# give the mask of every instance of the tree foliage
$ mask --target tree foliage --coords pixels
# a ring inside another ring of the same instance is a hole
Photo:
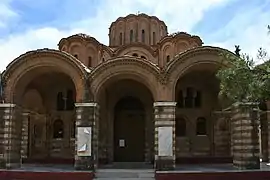
[[[270,64],[269,60],[261,64],[256,66],[254,61],[251,57],[247,55],[243,55],[239,57],[230,53],[226,53],[221,55],[224,61],[229,62],[229,67],[224,67],[219,70],[216,75],[220,82],[220,97],[228,99],[232,102],[256,102],[264,100],[270,100]],[[266,54],[262,52],[262,49],[260,49],[258,55],[261,51],[261,58],[265,57]]]

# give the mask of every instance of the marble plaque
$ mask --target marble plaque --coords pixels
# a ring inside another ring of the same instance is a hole
[[[80,156],[91,156],[91,145],[92,131],[92,127],[78,127],[77,130],[78,134],[77,138],[77,155]]]
[[[171,127],[158,127],[158,156],[173,156],[173,128]]]

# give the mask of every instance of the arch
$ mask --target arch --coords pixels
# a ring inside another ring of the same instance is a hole
[[[165,78],[173,90],[173,98],[175,93],[175,88],[179,79],[184,75],[190,70],[196,67],[200,69],[202,65],[206,65],[207,68],[208,66],[208,70],[216,71],[219,67],[226,67],[228,64],[228,62],[223,61],[223,59],[219,56],[223,53],[229,53],[233,55],[235,55],[233,53],[225,49],[219,48],[217,47],[206,46],[202,47],[198,47],[177,55],[174,59],[169,62],[165,68]]]
[[[91,80],[91,89],[96,99],[99,93],[102,86],[107,83],[111,83],[121,79],[131,79],[137,81],[145,85],[151,92],[155,100],[157,96],[156,88],[160,74],[159,73],[159,68],[150,62],[140,59],[132,57],[120,57],[118,58],[112,59],[101,64],[97,68],[91,72],[90,76]]]
[[[119,47],[115,52],[115,56],[120,56],[125,54],[129,49],[132,50],[134,49],[143,51],[143,52],[149,56],[151,56],[153,58],[157,56],[157,55],[153,49],[149,46],[143,43],[137,42],[138,43],[129,44]]]
[[[39,72],[40,73],[44,72],[45,70],[50,71],[54,71],[61,72],[69,76],[73,82],[76,90],[76,98],[77,102],[83,101],[84,91],[84,87],[86,83],[87,69],[81,62],[71,55],[67,53],[58,50],[48,49],[40,49],[38,50],[30,51],[20,56],[11,62],[7,67],[3,77],[5,82],[6,82],[5,87],[5,100],[8,102],[13,102],[16,89],[16,87],[22,79],[29,83],[35,76],[30,78],[29,75],[33,72],[35,73]],[[28,77],[25,78],[26,74]]]

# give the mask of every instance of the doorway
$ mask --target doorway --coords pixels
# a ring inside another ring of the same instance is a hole
[[[121,99],[117,102],[114,108],[114,162],[144,162],[145,160],[144,153],[145,155],[145,111],[143,103],[137,98],[130,96]]]

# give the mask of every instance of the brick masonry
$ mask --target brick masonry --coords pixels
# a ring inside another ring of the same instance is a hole
[[[155,102],[154,105],[155,125],[155,168],[158,170],[171,170],[175,168],[175,120],[175,110],[176,102]],[[173,145],[172,143],[173,149],[173,155],[164,157],[158,156],[158,128],[160,127],[172,127],[173,129],[173,141],[172,139]]]
[[[92,127],[92,138],[91,140],[92,144],[91,149],[92,147],[92,156],[86,156],[82,157],[77,155],[77,146],[75,146],[75,163],[74,165],[76,170],[95,170],[97,166],[98,148],[98,125],[99,111],[99,107],[97,103],[77,103],[75,104],[76,108],[76,137],[75,144],[77,144],[78,139],[77,128],[80,127]]]
[[[4,124],[3,129],[3,143],[2,152],[3,156],[2,157],[2,168],[6,168],[8,169],[13,168],[17,168],[21,166],[21,158],[20,154],[21,146],[21,121],[19,121],[21,115],[20,112],[19,108],[16,108],[15,104],[0,104],[1,111],[3,116],[2,115],[2,120]]]
[[[256,104],[248,103],[240,103],[234,105],[232,113],[232,128],[231,126],[233,145],[233,165],[239,169],[260,169],[259,152],[259,136],[258,132],[259,122],[259,116],[258,109]]]
[[[28,148],[29,136],[28,138],[29,130],[29,113],[27,112],[23,112],[22,115],[22,128],[21,145],[21,158],[27,158],[28,154]]]

